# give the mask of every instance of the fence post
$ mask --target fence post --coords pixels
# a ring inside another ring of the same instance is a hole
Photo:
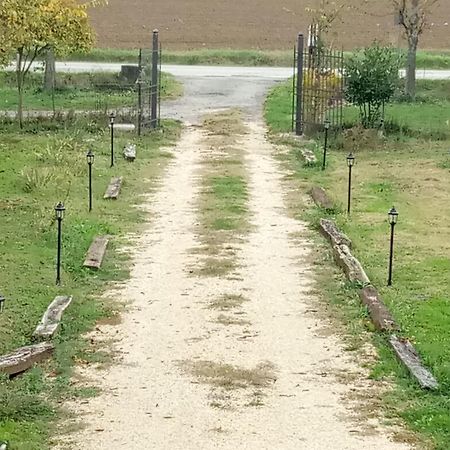
[[[140,137],[142,133],[142,121],[143,115],[142,92],[142,81],[143,83],[142,76],[142,49],[139,50],[138,69],[138,81],[137,79],[138,85],[138,113],[137,122],[138,136]]]
[[[303,99],[303,80],[304,46],[304,37],[301,33],[298,35],[297,52],[297,78],[296,101],[296,110],[295,127],[295,131],[296,135],[301,136],[303,133],[303,119],[302,115],[303,107],[302,103]]]
[[[159,66],[158,62],[159,58],[159,33],[157,29],[153,31],[152,63],[151,91],[150,97],[151,111],[150,124],[151,122],[151,128],[156,129],[158,122],[158,87],[159,79],[158,72]]]

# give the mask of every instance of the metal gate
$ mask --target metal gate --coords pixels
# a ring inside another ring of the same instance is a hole
[[[137,128],[139,137],[145,128],[154,129],[160,126],[161,98],[161,73],[162,47],[159,41],[159,34],[157,29],[153,33],[152,50],[146,50],[141,49],[139,52],[139,60],[138,64],[139,68],[139,74],[137,82],[138,86],[137,90],[138,94]]]
[[[306,48],[303,34],[299,34],[297,44],[294,50],[294,68],[292,110],[292,128],[297,135],[312,134],[322,129],[326,121],[330,122],[330,127],[336,129],[342,127],[342,114],[344,94],[344,64],[343,51],[336,51],[317,44],[319,42],[316,36],[310,36]]]

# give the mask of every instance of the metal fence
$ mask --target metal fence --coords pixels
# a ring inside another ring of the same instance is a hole
[[[342,126],[342,115],[344,91],[344,62],[343,51],[338,51],[326,48],[320,45],[315,45],[317,39],[309,39],[309,43],[305,48],[304,36],[300,33],[294,51],[294,66],[292,112],[292,129],[298,135],[311,134],[323,128],[325,121],[329,121],[332,128],[338,128]]]

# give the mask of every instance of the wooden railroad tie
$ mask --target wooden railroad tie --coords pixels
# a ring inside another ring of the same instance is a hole
[[[110,236],[97,236],[93,241],[89,249],[85,260],[83,265],[88,268],[98,270],[101,266],[106,253],[107,246],[109,242]]]

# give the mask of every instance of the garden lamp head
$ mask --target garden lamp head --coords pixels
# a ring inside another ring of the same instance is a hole
[[[91,151],[90,149],[86,155],[87,161],[89,165],[92,165],[94,161],[94,157],[95,158],[93,151],[92,153],[92,149]]]
[[[111,112],[109,117],[110,119],[110,124],[113,125],[115,121],[116,115],[114,112]]]
[[[0,313],[3,312],[4,308],[5,300],[6,300],[4,296],[0,294]]]
[[[56,218],[59,220],[62,220],[64,216],[65,208],[63,203],[61,202],[59,202],[55,207]]]
[[[329,119],[326,119],[324,123],[324,127],[327,131],[329,129],[331,124]]]
[[[348,167],[353,167],[355,162],[355,158],[353,154],[351,152],[347,157],[347,163]]]
[[[396,207],[392,207],[388,214],[389,219],[389,223],[392,225],[394,225],[397,223],[399,214],[395,208]]]

